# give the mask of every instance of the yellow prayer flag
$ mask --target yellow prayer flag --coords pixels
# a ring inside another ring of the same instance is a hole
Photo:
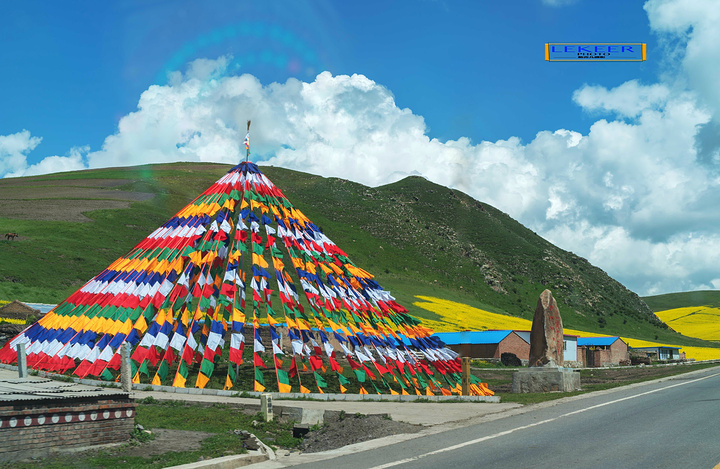
[[[176,375],[172,386],[175,387],[179,387],[184,388],[185,386],[186,378],[181,375],[180,373],[176,373]]]
[[[232,380],[231,380],[229,375],[226,375],[226,381],[223,389],[226,390],[228,390],[232,388],[233,386]]]
[[[207,384],[209,381],[209,377],[206,376],[202,373],[198,373],[198,374],[195,386],[197,388],[204,389]]]

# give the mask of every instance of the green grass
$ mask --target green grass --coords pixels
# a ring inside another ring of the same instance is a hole
[[[678,308],[696,306],[709,306],[720,307],[720,291],[694,291],[692,292],[686,292],[666,294],[653,296],[643,297],[643,299],[653,312],[661,311]]]

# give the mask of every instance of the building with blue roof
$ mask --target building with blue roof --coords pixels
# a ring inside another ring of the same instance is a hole
[[[685,354],[680,352],[681,347],[674,347],[662,345],[647,347],[630,347],[630,353],[634,356],[648,357],[651,360],[680,360],[685,358]]]
[[[513,353],[520,359],[529,359],[530,344],[515,331],[509,330],[493,330],[491,331],[467,331],[443,333],[436,333],[432,335],[438,338],[444,342],[448,347],[464,357],[479,358],[501,358],[502,353]]]
[[[584,367],[597,367],[614,366],[630,363],[629,350],[628,345],[619,337],[613,336],[611,337],[580,337],[577,339],[578,351],[578,360],[582,362]]]

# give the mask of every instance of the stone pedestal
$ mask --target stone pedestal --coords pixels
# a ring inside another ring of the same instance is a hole
[[[512,389],[513,393],[528,393],[557,391],[562,392],[567,392],[580,389],[580,374],[567,368],[557,367],[534,367],[513,373],[513,380]]]

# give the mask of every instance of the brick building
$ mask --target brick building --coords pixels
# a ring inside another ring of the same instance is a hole
[[[618,337],[581,337],[577,339],[578,351],[578,360],[582,363],[584,367],[595,367],[614,366],[618,365],[622,362],[629,362],[629,352],[628,345]]]
[[[70,451],[127,442],[134,428],[135,402],[126,393],[114,388],[96,388],[69,382],[61,382],[39,377],[17,378],[17,373],[0,368],[0,461],[10,461],[35,457],[43,457],[59,451]]]
[[[512,330],[500,330],[498,331],[467,331],[448,333],[436,333],[434,335],[441,339],[448,347],[458,353],[463,357],[480,358],[500,358],[503,353],[514,353],[518,358],[527,360],[529,358],[530,346],[529,342]]]

